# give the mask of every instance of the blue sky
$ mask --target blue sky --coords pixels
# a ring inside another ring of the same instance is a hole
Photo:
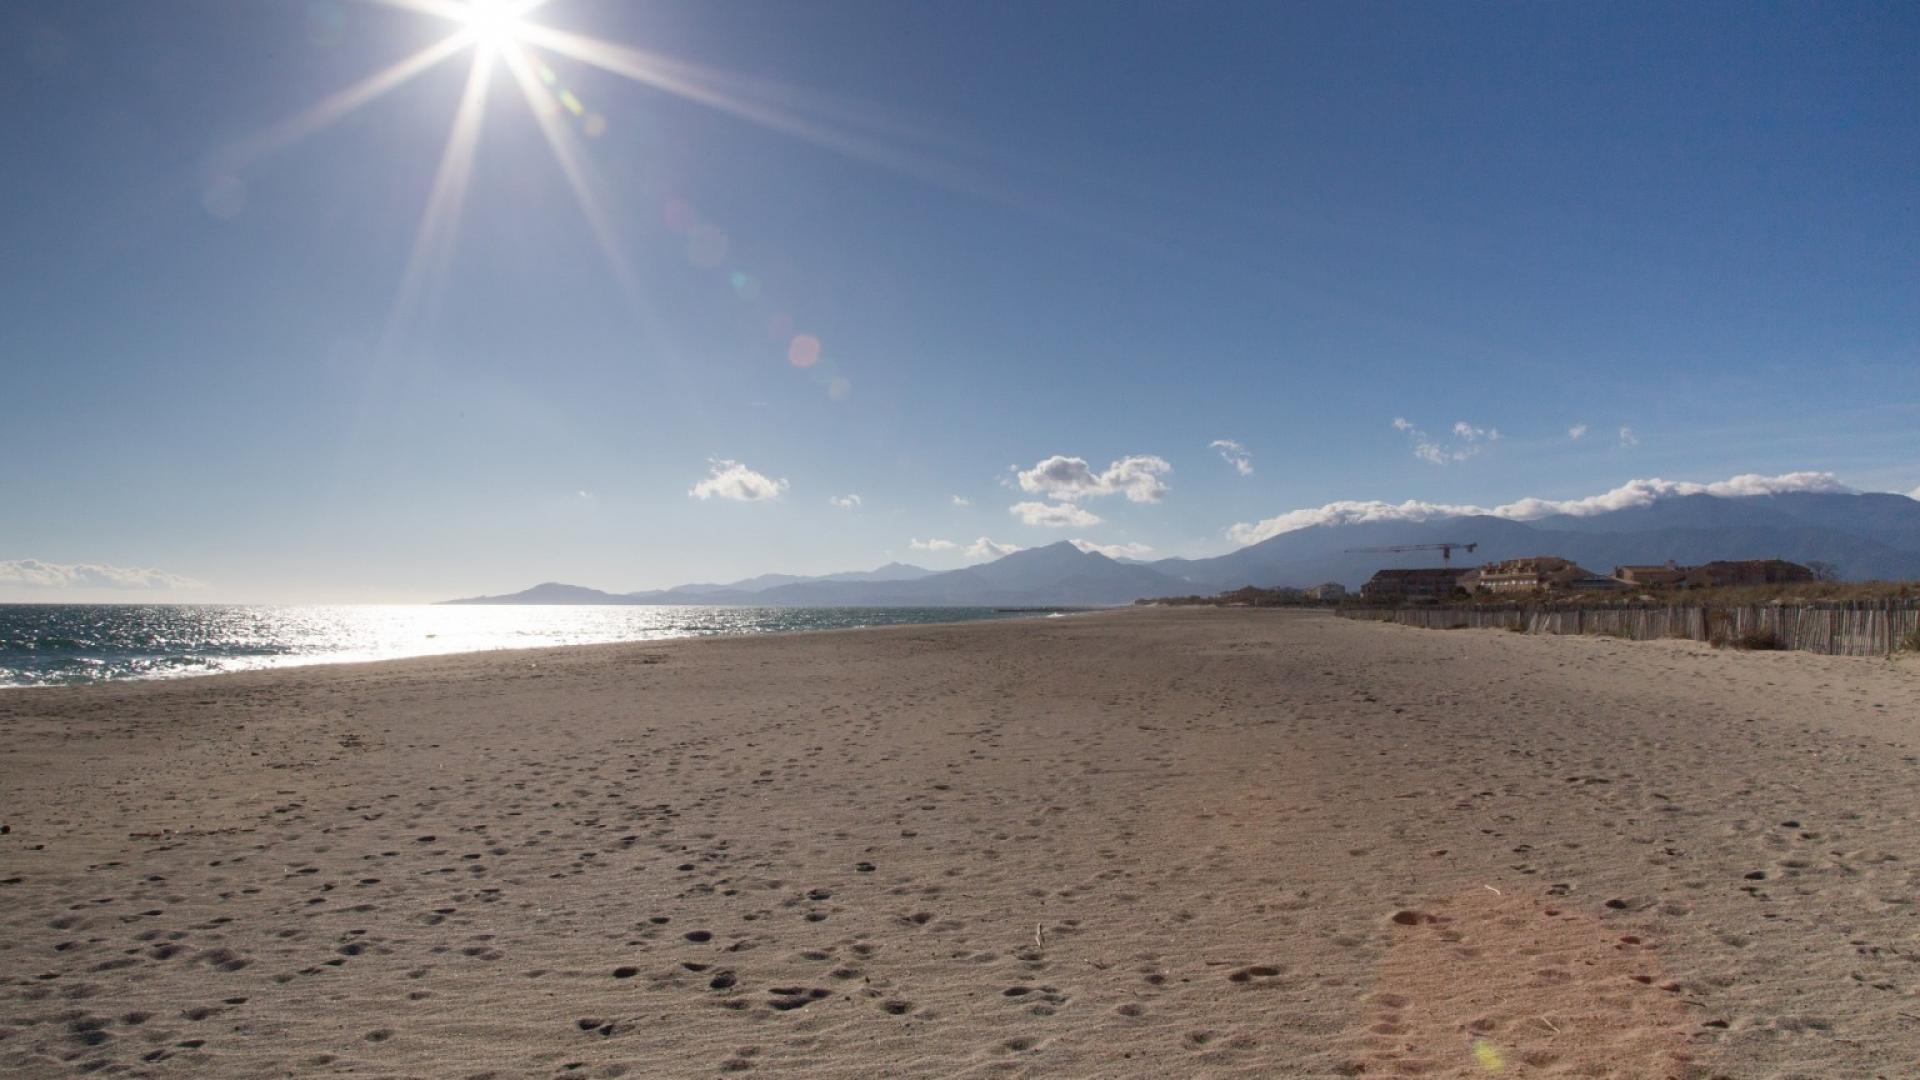
[[[1703,482],[1814,470],[1859,489],[1910,491],[1920,478],[1920,17],[1911,5],[1469,5],[696,3],[551,0],[518,36],[566,156],[596,210],[586,213],[501,52],[487,81],[462,202],[417,240],[476,52],[467,47],[332,124],[290,140],[288,119],[455,31],[449,20],[372,1],[46,2],[0,6],[0,387],[1,599],[422,600],[564,580],[618,589],[911,561],[944,568],[996,546],[1078,539],[1158,556],[1231,550],[1230,527],[1347,499],[1482,506],[1592,496],[1641,477]],[[652,84],[615,72],[636,54],[563,55],[583,36],[644,52]],[[1244,447],[1246,473],[1211,444]]]

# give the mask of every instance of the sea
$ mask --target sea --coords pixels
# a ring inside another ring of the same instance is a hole
[[[38,687],[191,676],[303,665],[535,647],[1011,618],[1047,612],[947,607],[798,608],[691,606],[483,606],[381,605],[300,606],[0,604],[0,687]]]

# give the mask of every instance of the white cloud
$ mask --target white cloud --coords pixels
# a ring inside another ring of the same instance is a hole
[[[99,564],[56,564],[34,559],[0,560],[0,585],[15,585],[51,589],[117,589],[182,590],[204,588],[206,583],[188,577],[150,568],[130,568]]]
[[[1111,558],[1141,558],[1153,551],[1151,546],[1140,543],[1102,544],[1084,539],[1073,539],[1072,543],[1083,552],[1097,552]]]
[[[1098,494],[1099,481],[1086,460],[1082,458],[1055,455],[1039,462],[1031,469],[1017,472],[1017,481],[1021,489],[1031,493],[1042,494],[1049,498],[1074,499]]]
[[[1067,503],[1084,498],[1122,494],[1131,502],[1150,503],[1160,501],[1170,489],[1162,477],[1173,470],[1169,462],[1154,455],[1131,455],[1114,461],[1103,471],[1095,472],[1084,458],[1055,455],[1041,461],[1029,470],[1017,470],[1017,480],[1021,490]]]
[[[1249,476],[1254,472],[1250,453],[1240,444],[1233,440],[1218,439],[1209,443],[1209,448],[1218,451],[1223,460],[1230,464],[1240,476]]]
[[[965,550],[966,557],[973,560],[981,560],[996,559],[1025,549],[1018,545],[998,542],[982,535]]]
[[[1298,509],[1252,523],[1237,523],[1227,528],[1226,535],[1235,542],[1244,545],[1258,542],[1284,533],[1315,526],[1355,524],[1388,521],[1420,522],[1436,518],[1486,513],[1486,509],[1472,506],[1437,504],[1411,500],[1398,504],[1375,501],[1344,500],[1326,504],[1320,507]]]
[[[1227,537],[1242,545],[1258,542],[1279,534],[1314,526],[1390,521],[1418,522],[1467,515],[1487,515],[1519,520],[1531,520],[1556,514],[1587,516],[1652,504],[1662,499],[1699,494],[1734,497],[1800,492],[1848,493],[1855,490],[1839,482],[1832,473],[1804,471],[1772,476],[1746,474],[1713,483],[1679,482],[1660,479],[1636,479],[1605,493],[1571,500],[1525,498],[1495,507],[1410,501],[1395,504],[1378,501],[1338,501],[1316,508],[1298,509],[1257,522],[1235,524],[1226,530]]]
[[[764,501],[776,498],[790,486],[785,479],[771,479],[751,469],[744,464],[730,459],[711,459],[709,467],[709,475],[691,487],[688,496],[704,500],[715,498],[745,502]]]
[[[927,539],[911,538],[908,545],[911,549],[931,552],[955,550],[960,546],[954,542],[943,539]]]
[[[862,498],[858,494],[850,493],[843,496],[831,496],[828,501],[833,506],[844,509],[854,509],[862,506]]]
[[[1638,434],[1632,427],[1623,425],[1618,430],[1619,445],[1628,448],[1639,446],[1640,441]]]
[[[1589,426],[1584,423],[1579,423],[1574,425],[1568,429],[1567,434],[1570,439],[1575,440],[1580,440],[1589,432]]]
[[[1079,506],[1069,503],[1052,504],[1028,501],[1015,504],[1008,511],[1027,525],[1049,527],[1086,527],[1101,523],[1103,519]]]
[[[1587,516],[1633,507],[1646,506],[1665,498],[1704,494],[1722,497],[1741,497],[1800,492],[1851,493],[1855,490],[1841,483],[1832,473],[1803,471],[1772,476],[1744,474],[1722,481],[1706,483],[1668,481],[1660,479],[1636,479],[1600,495],[1568,500],[1525,498],[1485,511],[1497,516],[1526,520],[1562,513],[1578,516]]]
[[[971,501],[965,497],[956,494],[951,496],[951,502],[954,507],[967,507],[971,505]]]
[[[1414,455],[1421,460],[1438,465],[1462,462],[1480,453],[1486,446],[1499,440],[1501,436],[1497,429],[1480,427],[1465,421],[1457,421],[1451,428],[1452,442],[1448,442],[1432,437],[1422,429],[1403,417],[1396,417],[1391,424],[1395,429],[1407,434],[1412,444]]]

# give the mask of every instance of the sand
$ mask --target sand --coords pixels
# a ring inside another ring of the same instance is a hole
[[[1264,611],[1131,611],[1072,618],[458,656],[0,696],[0,1074],[202,1076],[1324,1076],[1915,1077],[1920,1069],[1920,663],[1393,626]]]

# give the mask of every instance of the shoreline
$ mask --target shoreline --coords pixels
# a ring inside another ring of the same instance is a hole
[[[859,630],[878,630],[918,626],[955,626],[975,622],[995,622],[1037,618],[1077,616],[1131,608],[1059,608],[1003,609],[968,606],[952,608],[956,611],[992,611],[994,616],[955,620],[714,633],[684,633],[644,638],[630,638],[582,643],[521,646],[508,645],[373,657],[352,657],[339,653],[264,659],[270,662],[228,670],[200,671],[185,670],[158,674],[110,677],[86,682],[0,683],[0,694],[13,690],[56,690],[82,687],[158,683],[277,672],[310,667],[384,663],[431,658],[615,646],[628,646],[723,638],[751,638],[793,634],[832,633]],[[939,609],[875,607],[871,608],[787,609],[782,610],[886,611]],[[546,607],[600,607],[609,605],[551,605]],[[432,606],[439,605],[362,605],[367,607]],[[496,605],[504,609],[539,605]],[[219,605],[224,606],[280,607],[276,605]],[[91,607],[102,605],[44,605],[48,607],[70,606]],[[714,605],[684,605],[706,609]],[[197,607],[206,605],[171,605],[182,607]],[[157,605],[126,605],[134,608]]]
[[[1910,853],[1920,846],[1920,670],[1882,661],[1502,634],[1431,634],[1313,614],[1125,608],[1127,618],[1014,619],[465,653],[0,696],[0,1072],[52,1076],[114,1066],[141,1075],[992,1076],[1484,1076],[1489,1053],[1519,1075],[1897,1074],[1917,1057]]]

